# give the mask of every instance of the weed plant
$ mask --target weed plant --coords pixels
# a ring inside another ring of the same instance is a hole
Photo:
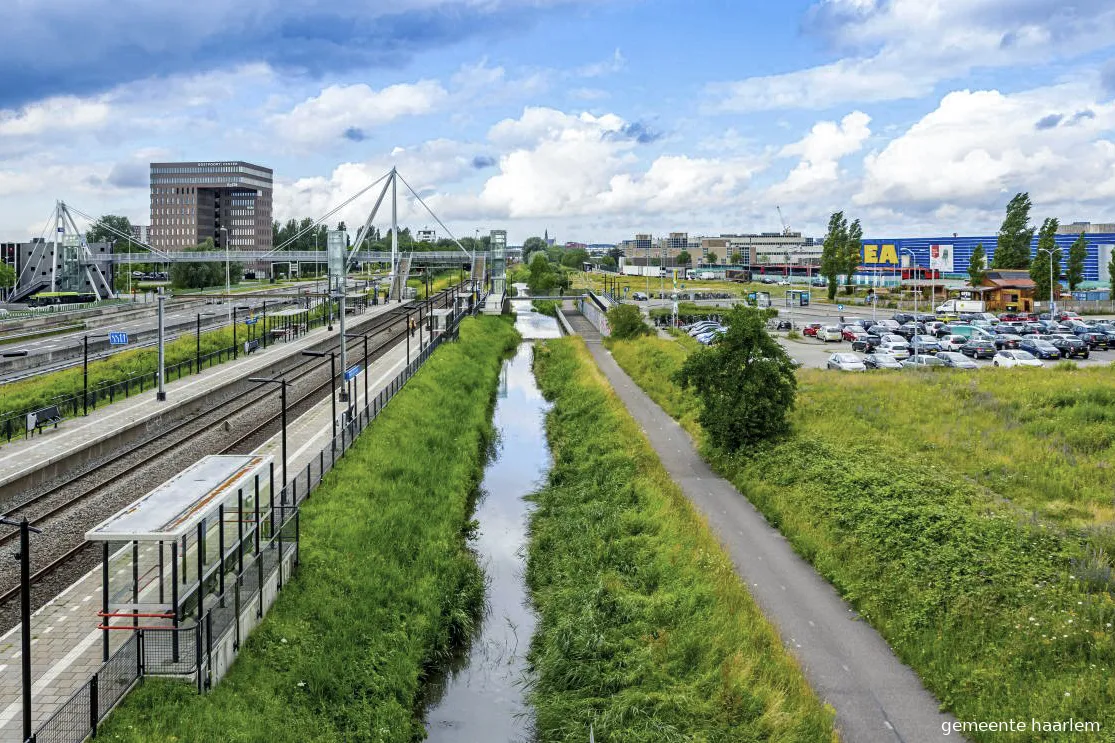
[[[442,346],[353,446],[301,510],[301,566],[259,628],[249,637],[224,681],[203,697],[187,682],[149,679],[132,692],[101,729],[97,740],[143,742],[155,740],[290,743],[309,741],[415,741],[424,737],[420,706],[425,678],[450,652],[454,642],[470,634],[483,601],[484,576],[465,540],[492,433],[491,416],[502,358],[519,340],[510,323],[497,317],[465,320],[459,342]]]
[[[832,713],[817,700],[796,664],[751,599],[711,531],[670,478],[636,424],[601,375],[581,339],[549,341],[536,352],[535,369],[543,394],[554,403],[546,424],[554,463],[530,520],[527,579],[540,618],[529,654],[536,678],[528,696],[536,711],[538,741],[585,742],[592,724],[596,740],[635,743],[774,741],[835,741]]]
[[[1112,531],[1110,458],[1115,437],[1113,370],[1093,367],[1087,369],[948,372],[920,375],[839,375],[802,371],[791,439],[730,458],[702,444],[705,455],[880,632],[942,702],[962,720],[1083,720],[1100,722],[1104,731],[1115,729],[1115,598],[1110,581]],[[615,358],[648,394],[701,441],[694,400],[680,395],[669,379],[686,352],[677,345],[642,339],[611,345]],[[974,740],[1031,740],[1026,735],[970,734]],[[1076,740],[1051,734],[1041,740]]]

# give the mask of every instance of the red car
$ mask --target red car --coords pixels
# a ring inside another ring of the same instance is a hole
[[[802,331],[803,335],[808,336],[816,337],[819,328],[823,327],[823,323],[810,323],[804,327]]]
[[[842,340],[849,342],[856,340],[857,335],[864,333],[864,328],[858,325],[845,325],[842,329],[841,333],[842,337]]]

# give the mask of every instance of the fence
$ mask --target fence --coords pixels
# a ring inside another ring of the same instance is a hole
[[[266,508],[256,503],[256,518],[249,528],[240,530],[230,546],[219,548],[219,557],[181,600],[186,607],[206,607],[199,621],[190,626],[135,629],[108,661],[37,729],[28,743],[78,743],[97,734],[98,725],[139,680],[150,675],[191,678],[200,694],[213,687],[229,668],[242,640],[261,619],[297,563],[300,538],[300,504],[307,499],[365,429],[442,343],[458,339],[460,319],[466,314],[475,314],[481,303],[476,303],[471,312],[463,310],[452,315],[446,331],[436,336],[374,397],[360,409],[346,409],[336,437],[279,491],[277,504],[274,489]]]
[[[130,396],[158,386],[158,371],[153,371],[129,376],[120,382],[104,382],[91,388],[86,392],[54,396],[44,403],[0,414],[0,436],[7,442],[27,434],[25,423],[28,414],[48,406],[57,406],[63,417],[75,417],[89,409],[95,410],[99,404],[112,403],[118,398],[126,399]],[[268,316],[256,335],[245,334],[244,340],[263,339],[265,347],[267,334],[273,330],[281,330],[293,338],[314,328],[327,324],[327,311],[320,305],[307,312],[310,317],[291,315]],[[221,363],[239,354],[241,347],[239,343],[164,367],[167,383]]]

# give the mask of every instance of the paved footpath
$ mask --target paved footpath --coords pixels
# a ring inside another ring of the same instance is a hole
[[[788,543],[731,483],[717,475],[700,456],[687,433],[631,380],[602,345],[599,333],[579,314],[567,314],[567,319],[584,338],[597,364],[647,436],[671,476],[712,525],[765,616],[777,627],[785,645],[795,654],[815,692],[836,710],[838,731],[846,743],[915,743],[945,739],[941,724],[955,719],[939,711],[937,700],[925,690],[916,674],[898,659],[887,644]],[[955,732],[947,740],[960,740]]]

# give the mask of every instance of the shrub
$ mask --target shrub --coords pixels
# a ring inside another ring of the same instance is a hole
[[[626,304],[617,306],[608,311],[607,317],[612,337],[622,340],[632,339],[644,335],[652,334],[652,330],[646,325],[639,309],[633,305]]]

